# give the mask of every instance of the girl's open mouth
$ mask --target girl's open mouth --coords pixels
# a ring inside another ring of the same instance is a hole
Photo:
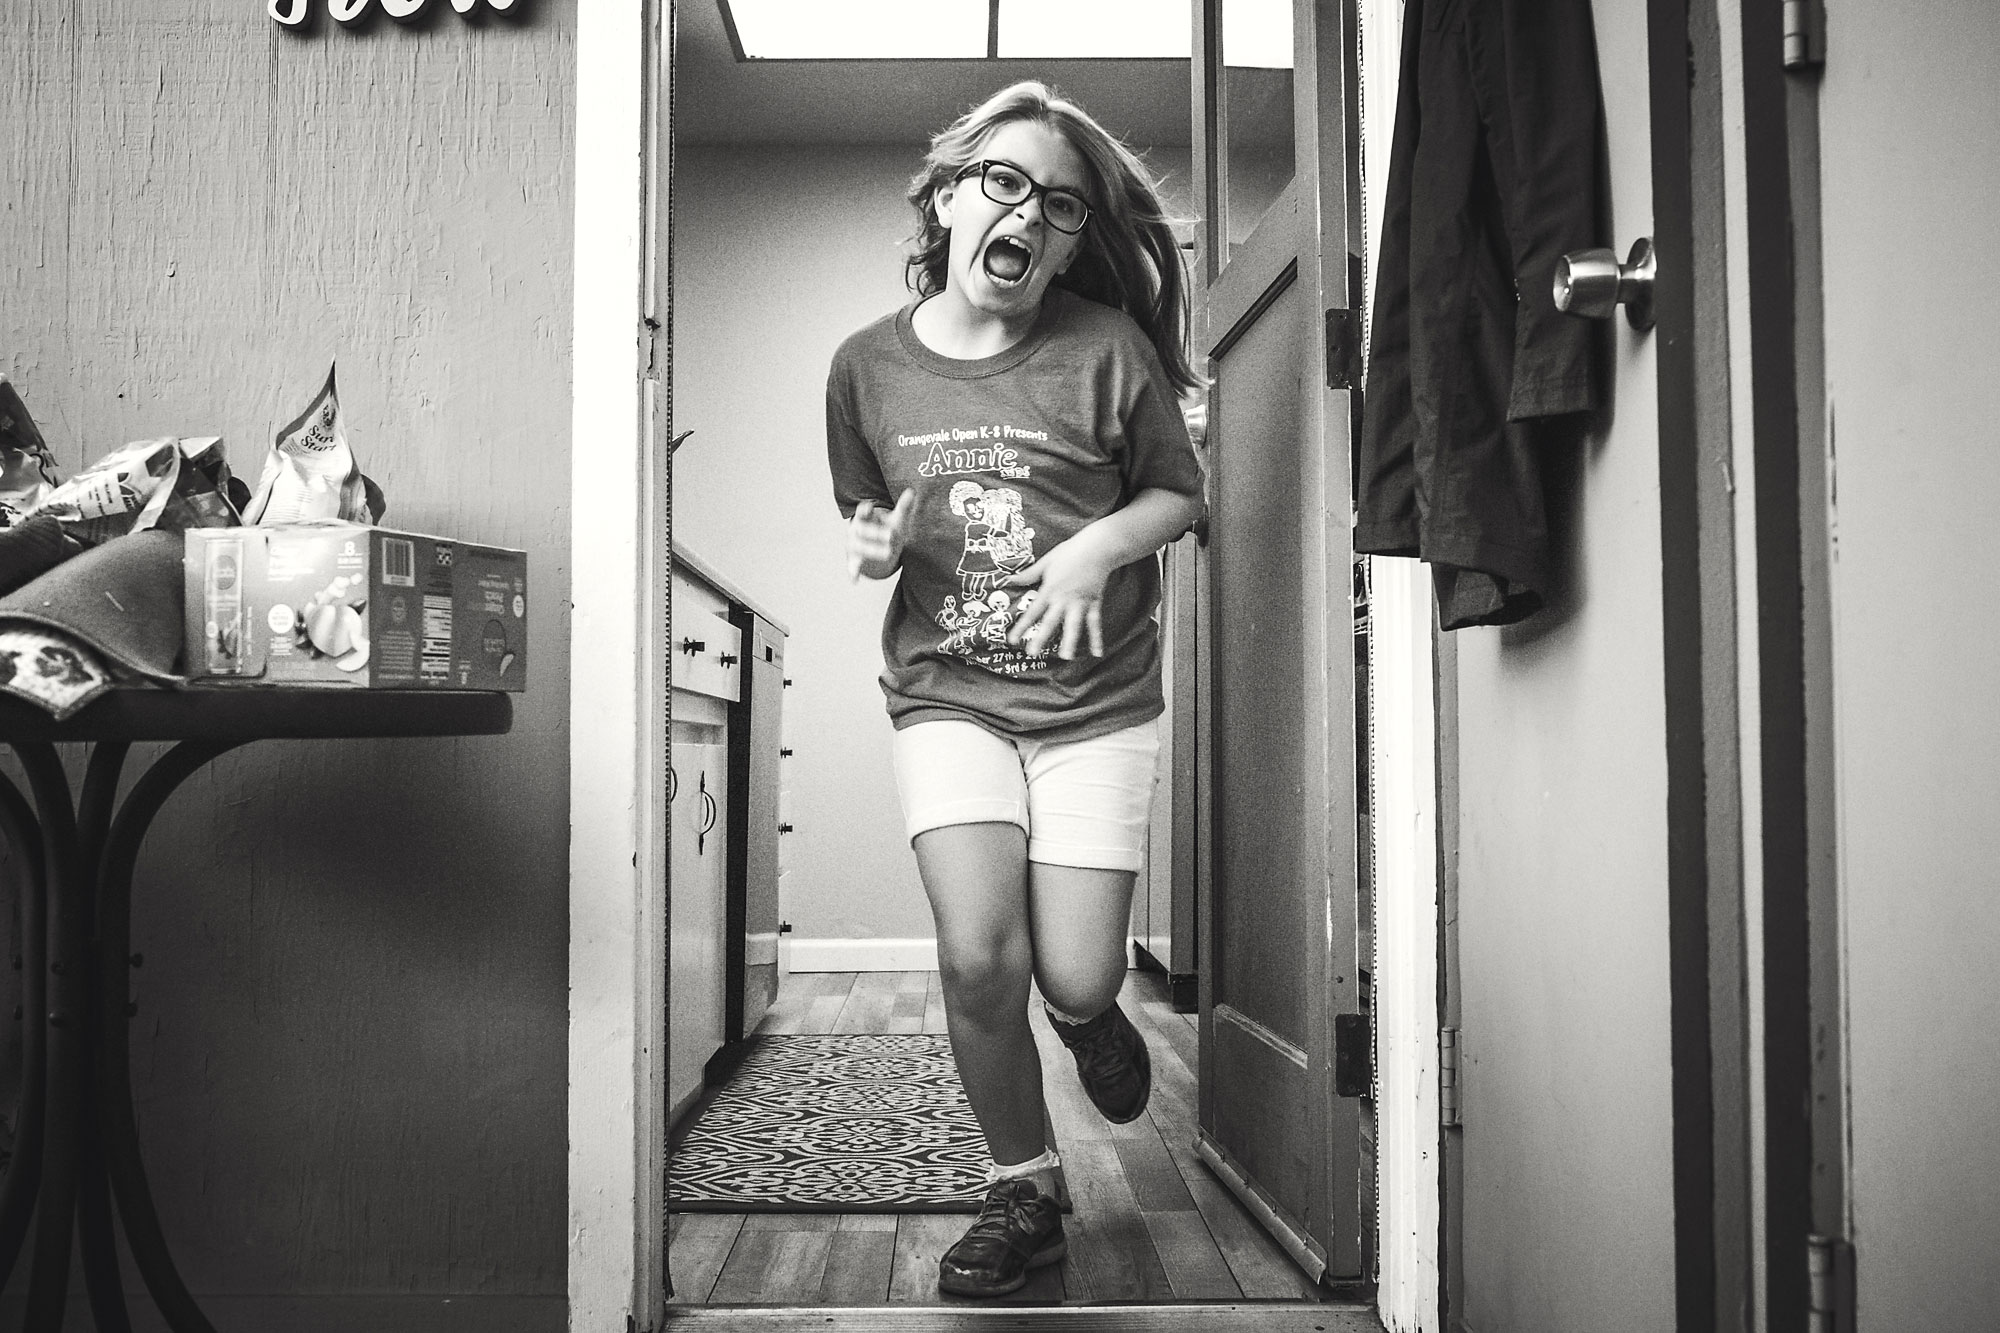
[[[1011,285],[1018,282],[1026,275],[1033,258],[1033,253],[1028,247],[1010,237],[1001,236],[994,239],[983,253],[983,267],[988,276],[1003,285]]]

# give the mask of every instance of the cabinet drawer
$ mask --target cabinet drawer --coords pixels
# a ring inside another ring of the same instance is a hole
[[[726,620],[709,612],[675,607],[672,685],[677,689],[733,701],[741,697],[741,666],[740,631]]]

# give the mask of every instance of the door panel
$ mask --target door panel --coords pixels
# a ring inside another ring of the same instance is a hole
[[[1311,929],[1314,886],[1326,881],[1322,843],[1311,830],[1306,739],[1296,721],[1305,712],[1298,481],[1303,429],[1301,344],[1309,342],[1308,298],[1287,268],[1276,291],[1213,365],[1211,428],[1217,433],[1212,484],[1210,610],[1213,724],[1210,769],[1214,857],[1209,988],[1212,1058],[1203,1062],[1219,1072],[1204,1100],[1206,1129],[1285,1215],[1297,1221],[1324,1251],[1326,1202],[1315,1165],[1324,1118],[1312,1104],[1309,1007],[1319,993],[1300,979],[1314,975],[1324,939]]]
[[[1654,335],[1633,330],[1621,314],[1606,326],[1609,407],[1592,416],[1584,438],[1551,441],[1544,459],[1557,567],[1549,606],[1519,626],[1455,631],[1447,696],[1455,695],[1457,802],[1456,952],[1460,1037],[1463,1296],[1451,1316],[1481,1330],[1671,1330],[1676,1320],[1666,736],[1659,441]],[[1607,141],[1610,229],[1592,242],[1624,249],[1654,228],[1646,0],[1596,0],[1593,5]]]
[[[1215,673],[1213,779],[1218,881],[1224,886],[1305,886],[1324,876],[1322,855],[1308,825],[1306,745],[1296,720],[1304,711],[1303,597],[1297,488],[1303,432],[1301,344],[1309,341],[1307,298],[1290,278],[1215,366],[1214,411],[1223,428],[1214,479],[1211,627]],[[1227,928],[1217,932],[1215,1003],[1232,1005],[1299,1047],[1307,1042],[1301,960],[1286,954],[1309,940],[1310,909],[1304,893],[1243,893],[1225,898]],[[1290,1090],[1303,1106],[1303,1084]]]

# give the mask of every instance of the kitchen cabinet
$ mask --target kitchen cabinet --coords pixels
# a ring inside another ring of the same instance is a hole
[[[778,982],[779,894],[782,869],[783,707],[786,630],[697,554],[677,546],[673,579],[671,846],[668,920],[670,933],[669,1108],[676,1119],[694,1103],[719,1052],[754,1031],[774,998]]]
[[[760,613],[739,604],[732,613],[746,648],[742,693],[730,728],[731,781],[730,808],[743,814],[732,825],[727,930],[735,946],[728,957],[726,1036],[733,1041],[754,1031],[776,996],[779,978],[781,844],[788,829],[783,821],[782,770],[788,767],[782,737],[782,697],[785,684],[785,633]]]
[[[703,1086],[706,1062],[723,1046],[725,1029],[726,895],[721,819],[728,774],[727,746],[719,740],[676,740],[671,748],[669,930],[671,1001],[669,1011],[669,1108],[676,1117],[691,1104]],[[683,723],[676,708],[676,732],[722,736],[721,727]]]

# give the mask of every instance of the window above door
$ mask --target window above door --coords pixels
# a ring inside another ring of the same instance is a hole
[[[1096,0],[1085,6],[1070,0],[847,0],[836,6],[820,0],[717,0],[738,61],[941,59],[1186,59],[1191,47],[1188,0]],[[1278,68],[1291,66],[1290,8],[1281,0],[1276,4],[1231,4],[1224,18],[1232,65]]]

